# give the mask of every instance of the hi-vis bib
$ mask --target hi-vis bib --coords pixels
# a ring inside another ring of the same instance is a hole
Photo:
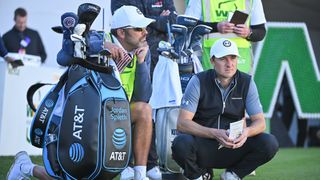
[[[247,40],[232,33],[220,34],[222,33],[211,33],[204,36],[203,45],[202,65],[205,70],[213,68],[210,62],[210,49],[214,42],[220,38],[225,38],[229,39],[233,41],[237,44],[239,51],[240,56],[238,60],[238,69],[243,72],[247,73],[251,71],[253,57],[252,56],[251,43]],[[239,10],[247,13],[250,15],[251,8],[252,4],[252,0],[245,0],[223,1],[219,0],[215,1],[211,0],[202,0],[202,10],[203,20],[206,22],[217,22],[226,21],[228,17],[229,12],[234,12],[235,10]],[[250,18],[249,18],[246,23],[249,27]]]

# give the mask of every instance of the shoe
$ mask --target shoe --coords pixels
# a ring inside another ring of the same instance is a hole
[[[147,174],[141,174],[141,172],[139,171],[134,171],[134,180],[149,180],[149,178],[145,175]]]
[[[256,176],[256,171],[255,170],[251,172],[248,176]]]
[[[238,175],[233,172],[226,171],[220,175],[220,180],[242,180],[237,176]]]
[[[159,166],[156,166],[151,169],[147,171],[147,177],[149,177],[149,179],[154,180],[162,180],[162,174],[160,170]]]
[[[120,180],[133,180],[134,178],[134,169],[131,167],[129,166],[121,172],[120,176]]]
[[[7,179],[10,180],[29,180],[31,176],[32,172],[34,166],[28,154],[24,151],[20,151],[20,152],[16,154],[14,163],[11,166],[7,174]]]
[[[202,179],[205,180],[212,180],[213,178],[213,170],[211,169],[207,169],[206,173],[202,175]]]

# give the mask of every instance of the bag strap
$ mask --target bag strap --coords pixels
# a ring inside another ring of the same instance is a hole
[[[103,73],[112,74],[113,72],[113,67],[111,66],[105,66],[97,64],[87,60],[88,59],[75,58],[75,64],[77,64],[81,66],[89,69],[92,70]]]
[[[44,138],[48,123],[55,106],[59,97],[59,93],[62,88],[66,82],[67,80],[68,74],[68,70],[60,77],[59,81],[53,89],[54,90],[50,90],[46,96],[42,101],[36,112],[32,122],[30,130],[30,134],[31,144],[36,147],[42,148],[44,144]],[[33,96],[36,91],[36,90],[45,85],[48,85],[48,83],[36,83],[29,88],[27,94],[27,100],[30,107],[35,111],[36,109],[33,103]]]

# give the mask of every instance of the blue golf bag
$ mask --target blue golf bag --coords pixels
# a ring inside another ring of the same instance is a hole
[[[83,34],[86,40],[87,51],[83,54],[87,55],[84,59],[73,57],[71,52],[65,50],[74,45],[69,39],[64,39],[64,45],[57,57],[69,66],[65,73],[61,76],[60,81],[56,84],[42,101],[35,114],[30,130],[31,143],[35,146],[43,149],[43,159],[45,168],[48,174],[56,179],[111,179],[127,167],[131,153],[131,125],[129,101],[125,92],[119,81],[115,78],[113,68],[107,64],[99,64],[100,60],[105,60],[109,53],[102,49],[103,39],[103,34],[92,31],[87,31]],[[84,19],[89,17],[85,14],[99,13],[100,7],[89,3],[81,4],[78,10],[79,21],[90,26],[94,18]],[[27,94],[28,103],[34,109],[32,98],[34,92],[44,84],[38,84],[31,86]]]

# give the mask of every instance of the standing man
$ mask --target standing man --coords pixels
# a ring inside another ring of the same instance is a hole
[[[178,118],[177,129],[182,133],[174,139],[172,147],[173,158],[184,170],[184,175],[189,179],[203,179],[202,175],[212,168],[226,168],[226,171],[221,175],[221,179],[227,180],[236,179],[241,179],[260,166],[271,160],[278,150],[278,143],[273,135],[264,133],[265,127],[265,121],[256,86],[251,76],[238,70],[237,67],[239,54],[237,46],[233,41],[223,38],[216,41],[210,51],[210,61],[215,68],[200,73],[192,77],[186,89],[182,102],[180,113]],[[245,118],[245,111],[247,112],[252,122],[249,126],[244,125],[241,135],[235,139],[229,139],[228,134],[229,124]]]
[[[41,57],[41,62],[44,63],[46,59],[47,55],[43,44],[39,34],[38,32],[29,28],[27,28],[27,12],[25,9],[21,8],[17,8],[14,13],[14,18],[15,24],[13,28],[11,30],[4,34],[3,38],[5,45],[5,46],[9,52],[14,52],[22,54],[29,54],[39,56]]]
[[[175,23],[177,15],[173,0],[145,0],[147,1],[139,0],[111,0],[111,9],[112,13],[119,8],[124,5],[129,5],[136,6],[146,17],[150,18],[155,19],[155,22],[151,24],[147,27],[148,34],[147,37],[147,41],[150,48],[151,54],[151,77],[153,77],[153,72],[156,65],[158,61],[159,54],[157,51],[158,45],[160,41],[168,41],[167,23],[169,22],[171,24]],[[152,141],[148,158],[147,171],[148,169],[148,177],[154,180],[161,180],[162,176],[158,164],[158,156],[156,150],[155,137],[155,133],[154,122],[153,125]],[[131,167],[129,167],[121,173],[121,180],[130,179],[133,175],[133,171]]]
[[[202,64],[204,69],[211,69],[212,67],[210,62],[210,58],[209,54],[211,46],[221,37],[227,38],[233,40],[237,45],[241,56],[238,60],[238,70],[248,73],[251,71],[252,67],[253,59],[251,46],[251,42],[256,42],[262,40],[264,37],[266,32],[265,25],[266,21],[261,0],[217,0],[190,0],[187,7],[185,14],[199,18],[204,24],[209,26],[213,28],[210,34],[205,36],[203,42],[203,47]],[[245,24],[234,24],[229,22],[228,19],[229,14],[234,12],[237,10],[247,13],[249,15]]]

